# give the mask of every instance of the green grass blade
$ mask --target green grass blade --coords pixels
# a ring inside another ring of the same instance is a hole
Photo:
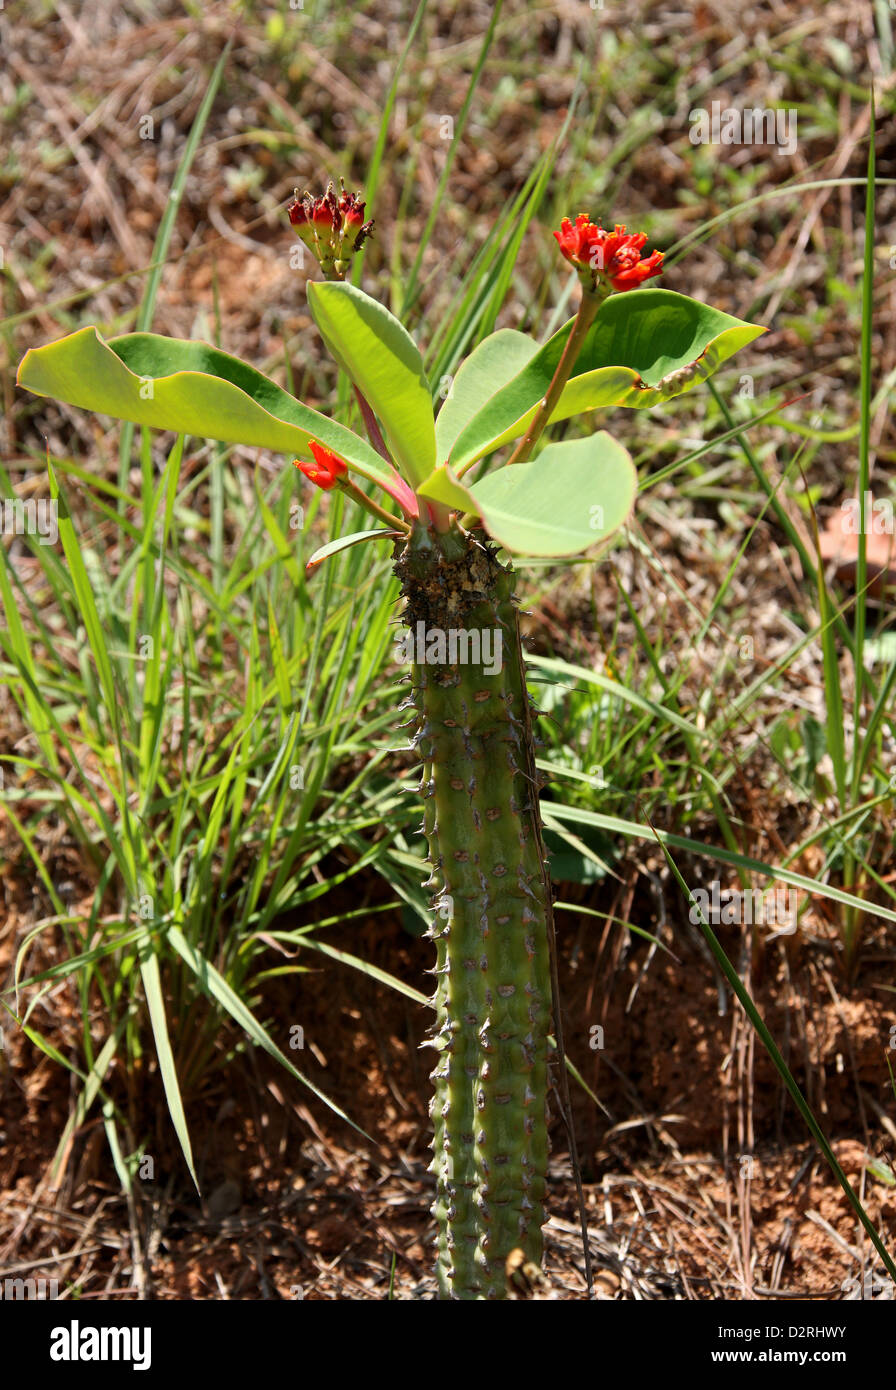
[[[217,1001],[239,1025],[249,1038],[285,1067],[291,1074],[327,1105],[330,1110],[344,1120],[367,1139],[371,1138],[334,1102],[293,1065],[215,967],[192,946],[177,927],[171,926],[166,934],[172,946],[194,973],[203,992]]]
[[[869,131],[865,219],[865,238],[862,295],[862,324],[860,358],[860,393],[859,476],[858,480],[860,533],[856,559],[856,601],[854,613],[855,630],[852,777],[851,793],[854,799],[858,797],[862,763],[860,737],[865,670],[864,657],[866,628],[867,572],[867,541],[871,520],[867,506],[870,490],[870,448],[873,314],[874,310],[875,250],[875,110],[874,91],[872,86]]]
[[[158,1061],[170,1117],[179,1141],[191,1177],[198,1194],[200,1190],[194,1166],[192,1151],[166,1018],[158,955],[150,938],[145,936],[142,943],[140,968]]]

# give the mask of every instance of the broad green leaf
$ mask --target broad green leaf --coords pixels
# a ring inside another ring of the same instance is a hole
[[[627,451],[603,430],[587,438],[548,445],[533,462],[497,469],[469,487],[460,482],[449,468],[437,468],[418,492],[451,507],[478,512],[489,535],[512,553],[543,557],[578,555],[605,540],[626,521],[633,508],[637,485],[637,473]]]
[[[479,512],[469,487],[462,483],[448,465],[439,465],[417,489],[417,495],[422,498],[437,501],[447,506],[463,512]]]
[[[380,422],[395,461],[414,488],[428,476],[436,462],[434,421],[431,394],[418,348],[399,321],[381,305],[348,282],[311,282],[307,286],[310,311],[331,354],[366,398]]]
[[[302,403],[247,364],[202,342],[171,339],[148,333],[129,334],[105,342],[92,325],[47,346],[28,351],[19,368],[17,383],[36,393],[79,407],[155,428],[308,457],[311,438],[338,453],[354,470],[388,490],[391,480],[382,468],[382,460],[365,440]]]
[[[746,323],[698,301],[668,290],[642,290],[610,296],[602,305],[550,420],[559,421],[588,410],[613,406],[650,407],[685,392],[712,373],[723,361],[766,331],[763,327]],[[454,442],[449,461],[454,472],[465,469],[484,454],[524,434],[551,381],[573,323],[572,319],[499,391],[476,414]]]
[[[372,539],[379,538],[398,538],[402,533],[398,531],[392,531],[380,528],[348,534],[337,538],[317,549],[306,563],[306,573],[314,570],[327,559],[343,550]]]
[[[529,336],[511,329],[502,329],[486,337],[461,364],[454,377],[448,394],[436,419],[436,449],[438,462],[447,462],[455,441],[474,417],[500,389],[517,376],[539,350],[537,343]]]

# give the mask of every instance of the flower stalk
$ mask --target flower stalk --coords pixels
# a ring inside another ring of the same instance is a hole
[[[389,512],[378,502],[363,491],[348,474],[347,465],[339,456],[316,441],[311,439],[310,446],[314,461],[293,460],[294,464],[310,481],[323,490],[329,491],[337,487],[351,497],[362,507],[392,528],[408,534],[410,530],[408,519],[414,519],[417,514],[413,509],[416,501],[413,494],[396,474],[396,482],[406,495],[406,500],[402,502],[400,494],[396,497],[404,515],[400,518]]]
[[[583,290],[577,316],[548,389],[527,430],[508,460],[509,465],[524,462],[530,458],[534,447],[548,423],[571,375],[585,339],[604,300],[612,293],[630,290],[662,272],[663,253],[655,251],[647,258],[642,258],[641,251],[647,240],[644,233],[628,234],[625,225],[617,224],[613,234],[592,223],[587,214],[579,214],[574,225],[566,217],[554,234],[564,258],[576,269]]]
[[[411,527],[406,519],[388,511],[373,498],[361,490],[354,481],[349,479],[342,483],[342,490],[350,496],[365,510],[376,516],[392,529],[410,534]]]
[[[507,462],[513,464],[525,462],[530,458],[535,445],[549,422],[562,393],[571,375],[585,338],[595,319],[606,294],[584,288],[576,318],[551,382],[526,432],[520,440]]]

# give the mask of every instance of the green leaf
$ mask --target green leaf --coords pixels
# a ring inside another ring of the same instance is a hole
[[[528,335],[509,329],[502,329],[486,337],[463,362],[454,376],[451,387],[436,419],[436,457],[441,462],[447,461],[457,437],[493,396],[519,373],[539,350],[537,343]]]
[[[311,572],[326,560],[336,553],[360,543],[377,538],[398,538],[402,533],[398,531],[392,531],[380,528],[348,534],[337,538],[317,549],[306,563],[306,573]]]
[[[394,458],[413,487],[428,476],[437,461],[431,393],[419,351],[401,323],[380,304],[349,283],[335,282],[308,282],[308,300],[311,313],[331,354],[366,398],[380,422]]]
[[[157,1057],[170,1117],[179,1141],[191,1177],[198,1192],[199,1184],[195,1170],[189,1134],[166,1018],[158,957],[153,950],[151,940],[147,932],[143,939],[140,966],[146,1002],[157,1053]]]
[[[637,488],[637,473],[627,451],[604,430],[582,439],[548,445],[532,463],[502,467],[470,486],[463,485],[449,468],[437,468],[417,492],[451,507],[478,512],[489,535],[512,553],[554,558],[582,553],[606,539],[626,521],[633,507]]]
[[[462,484],[448,465],[440,465],[417,489],[417,493],[420,498],[433,500],[463,512],[479,512],[469,487]]]
[[[302,940],[304,945],[342,963],[349,965],[363,974],[386,985],[422,1006],[428,1006],[431,1000],[410,985],[372,963],[329,945],[309,934]],[[275,938],[278,933],[271,933]]]
[[[202,342],[171,339],[148,333],[129,334],[105,342],[92,325],[47,346],[28,351],[19,368],[17,383],[36,393],[79,407],[155,428],[309,457],[308,443],[313,438],[340,455],[352,469],[388,490],[390,479],[382,469],[382,460],[365,440],[302,403],[247,364]]]
[[[550,419],[557,422],[585,411],[615,406],[650,407],[688,390],[715,371],[720,364],[766,330],[670,290],[640,290],[607,298],[584,342],[572,374]],[[449,461],[455,473],[470,466],[475,459],[524,434],[550,384],[572,326],[572,319],[500,390],[475,415],[453,444]]]
[[[69,1154],[71,1137],[82,1125],[102,1085],[112,1061],[118,1050],[122,1036],[128,1023],[128,1016],[125,1012],[117,1024],[115,1032],[107,1038],[89,1073],[85,1077],[37,1031],[22,1025],[26,1036],[56,1061],[66,1067],[84,1080],[84,1085],[64,1127],[51,1164],[51,1181],[56,1184]]]

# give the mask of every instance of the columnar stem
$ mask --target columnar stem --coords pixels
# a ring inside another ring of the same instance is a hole
[[[540,1264],[547,1153],[546,1095],[551,989],[548,936],[552,900],[538,808],[533,736],[511,569],[499,565],[492,550],[455,525],[445,533],[418,526],[396,559],[413,647],[412,682],[416,745],[423,759],[424,832],[429,846],[436,965],[435,1020],[429,1044],[438,1051],[432,1112],[440,1296],[475,1300],[505,1297],[505,1259],[516,1248]]]

